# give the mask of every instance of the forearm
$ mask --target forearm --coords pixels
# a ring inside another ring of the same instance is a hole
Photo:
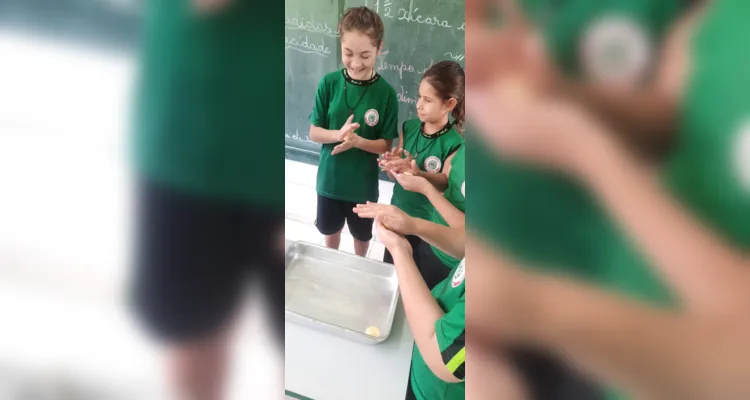
[[[746,255],[731,247],[703,226],[677,203],[669,195],[642,165],[614,146],[602,146],[606,151],[597,152],[598,156],[587,169],[587,179],[602,202],[635,243],[677,292],[691,311],[705,313],[736,313],[746,316],[750,309],[750,264]]]
[[[337,130],[330,130],[315,126],[311,125],[309,135],[311,141],[321,144],[327,144],[340,142],[339,138],[341,133]]]
[[[432,372],[442,380],[453,382],[458,382],[445,367],[437,340],[435,329],[436,324],[445,314],[434,298],[417,268],[409,251],[394,249],[392,254],[399,281],[400,295],[404,306],[405,314],[420,353]]]
[[[429,181],[435,188],[442,192],[447,188],[448,184],[448,179],[446,175],[442,173],[435,173],[422,171],[420,169],[419,176],[423,177]]]
[[[392,145],[392,140],[379,139],[373,140],[366,139],[360,137],[356,142],[355,147],[367,152],[379,155],[386,152],[390,150]]]
[[[462,259],[465,255],[465,230],[461,228],[451,228],[418,218],[415,218],[415,230],[414,234],[430,244],[438,248],[447,254],[457,259]]]
[[[670,399],[745,398],[750,388],[746,366],[750,359],[746,335],[737,334],[737,324],[717,326],[710,320],[704,321],[650,308],[611,295],[587,286],[556,278],[529,279],[528,286],[520,285],[526,292],[538,295],[525,297],[535,305],[517,307],[526,311],[527,315],[517,318],[510,317],[507,323],[509,337],[535,345],[550,348],[608,382],[622,388],[631,394],[648,398]],[[733,392],[736,397],[726,397]]]
[[[454,206],[435,188],[433,186],[424,194],[442,217],[448,224],[451,228],[460,228],[465,227],[465,214]]]
[[[516,264],[473,239],[466,244],[472,260],[471,292],[482,300],[467,307],[467,328],[471,333],[471,342],[492,349],[497,343],[523,345],[551,350],[598,377],[609,385],[624,389],[636,398],[681,399],[728,398],[720,396],[706,396],[721,390],[744,392],[748,386],[746,363],[750,361],[747,330],[748,324],[742,320],[729,318],[721,325],[714,319],[680,315],[633,302],[568,278],[540,275],[516,268]]]

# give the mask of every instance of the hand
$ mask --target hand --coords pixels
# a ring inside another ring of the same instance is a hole
[[[404,150],[403,153],[404,156],[399,158],[393,159],[385,164],[385,168],[393,174],[396,175],[396,174],[409,173],[416,176],[420,174],[420,170],[416,164],[416,162],[408,151]]]
[[[352,123],[354,115],[350,115],[345,124],[341,127],[339,131],[338,138],[340,142],[344,142],[350,135],[353,131],[361,126],[357,123]]]
[[[547,91],[556,86],[559,76],[554,64],[550,61],[545,43],[537,29],[525,19],[523,13],[511,2],[504,2],[501,6],[506,17],[503,25],[499,28],[488,25],[484,12],[478,12],[487,6],[487,0],[473,0],[471,7],[467,1],[466,25],[471,28],[466,31],[466,58],[471,61],[466,64],[467,79],[466,84],[467,98],[472,88],[492,86],[496,81],[511,76],[515,76],[525,81],[537,91]]]
[[[392,254],[400,252],[410,254],[412,251],[411,245],[405,237],[385,227],[379,218],[375,218],[376,233],[377,237]]]
[[[405,189],[412,192],[419,193],[426,195],[431,188],[433,188],[432,184],[425,178],[421,176],[411,175],[404,173],[400,173],[395,176],[398,183]]]
[[[592,166],[598,166],[594,160],[618,150],[610,135],[606,134],[605,129],[596,119],[583,108],[571,102],[532,96],[521,99],[516,95],[512,97],[500,87],[493,91],[476,92],[469,113],[469,118],[489,145],[504,157],[564,171],[577,175],[586,174]]]
[[[393,205],[388,205],[369,202],[365,204],[358,204],[354,210],[355,213],[362,218],[370,218],[374,219],[378,218],[388,229],[402,235],[411,235],[416,233],[416,223],[415,219]]]
[[[394,148],[380,155],[378,159],[378,164],[381,170],[381,171],[385,171],[390,178],[395,179],[394,173],[388,168],[389,162],[393,160],[400,159],[403,153],[403,148]]]
[[[339,140],[342,142],[333,148],[331,155],[335,155],[341,153],[350,149],[356,147],[361,139],[361,138],[353,131],[361,126],[357,123],[352,123],[353,117],[355,116],[351,115],[350,116],[342,127],[339,131]]]

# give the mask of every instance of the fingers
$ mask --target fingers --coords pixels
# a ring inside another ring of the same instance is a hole
[[[331,153],[331,155],[336,155],[345,151],[349,149],[351,146],[350,147],[347,143],[343,143],[334,147],[334,148]]]
[[[352,123],[354,116],[355,115],[351,114],[346,121],[344,125],[348,125],[352,124]]]

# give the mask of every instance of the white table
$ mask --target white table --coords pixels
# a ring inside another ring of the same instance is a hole
[[[403,305],[399,299],[391,334],[387,340],[377,345],[367,345],[354,342],[289,322],[285,326],[285,388],[288,395],[296,398],[318,400],[332,400],[353,399],[364,400],[403,399],[406,391],[413,347],[413,336],[406,320]],[[286,244],[287,248],[292,241],[287,240]]]
[[[366,400],[403,399],[406,391],[413,347],[413,336],[409,328],[401,302],[399,301],[391,334],[387,340],[377,345],[361,344],[288,322],[285,328],[285,388],[289,396],[303,399],[322,400],[340,400],[349,399]]]

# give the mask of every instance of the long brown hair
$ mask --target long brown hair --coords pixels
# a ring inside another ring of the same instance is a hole
[[[438,94],[445,100],[452,98],[456,99],[456,104],[451,113],[457,131],[463,133],[463,125],[465,121],[465,74],[463,69],[456,61],[442,61],[433,65],[424,73],[423,78],[434,87]]]

